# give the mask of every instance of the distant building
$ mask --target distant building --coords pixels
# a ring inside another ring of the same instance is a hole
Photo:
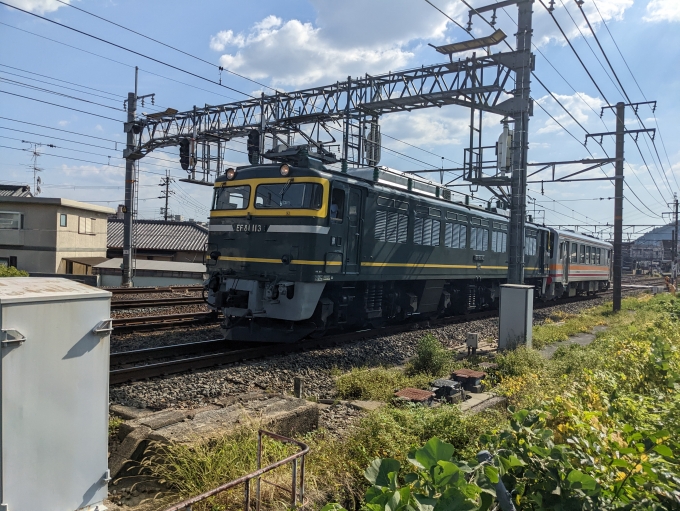
[[[675,228],[674,224],[670,224],[658,227],[636,239],[631,246],[631,258],[638,261],[648,260],[653,261],[670,261],[672,252],[672,241],[673,231]]]
[[[30,186],[26,185],[14,185],[0,184],[0,197],[31,197],[33,196],[30,190]]]
[[[136,260],[150,260],[203,263],[205,247],[208,237],[208,227],[198,223],[188,221],[136,220],[134,224],[135,256]],[[123,258],[123,220],[112,216],[108,221],[108,244],[107,257],[112,258]]]
[[[91,274],[91,266],[106,259],[107,217],[115,211],[110,208],[66,199],[54,198],[32,197],[29,190],[29,196],[5,195],[0,194],[0,264],[12,266],[30,273],[58,274]]]

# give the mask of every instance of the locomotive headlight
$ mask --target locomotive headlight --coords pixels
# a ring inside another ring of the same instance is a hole
[[[226,172],[226,178],[229,180],[233,180],[236,174],[236,170],[233,168],[228,168]]]
[[[284,164],[280,166],[280,174],[284,177],[288,176],[290,172],[290,168],[288,164]]]

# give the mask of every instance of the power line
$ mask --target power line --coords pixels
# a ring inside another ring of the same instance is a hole
[[[16,27],[0,21],[0,24],[8,27],[49,41],[73,49],[101,58],[129,68],[135,69],[135,66],[83,49],[27,30]],[[230,100],[236,101],[235,98],[191,84],[153,72],[145,69],[139,68],[139,71],[171,81],[212,94],[226,98]]]
[[[60,3],[106,22],[130,32],[147,39],[178,52],[202,62],[217,68],[221,71],[225,71],[229,73],[276,92],[281,92],[276,89],[255,80],[213,63],[163,42],[129,28],[100,16],[85,10],[74,5],[60,0],[56,0]]]
[[[0,66],[9,68],[18,71],[29,74],[38,76],[52,80],[61,82],[76,86],[84,89],[88,89],[110,95],[116,97],[116,99],[124,99],[125,96],[120,95],[99,89],[75,83],[34,72],[0,63]],[[22,76],[12,73],[5,71],[1,71],[7,74],[13,74],[16,76]],[[31,78],[36,81],[41,81],[34,78]],[[54,85],[61,86],[56,84],[50,84]],[[27,76],[22,78],[28,78]],[[79,92],[85,92],[84,90]],[[50,83],[48,82],[42,82],[45,83]]]
[[[165,62],[161,60],[144,54],[86,32],[28,11],[2,1],[0,1],[0,4],[14,9],[51,23],[73,31],[80,34],[129,52],[160,64],[203,80],[233,91],[248,97],[256,99],[251,95],[234,88],[230,87],[209,79],[197,74]]]
[[[111,109],[118,111],[125,111],[122,109],[81,98],[39,87],[14,80],[0,77],[0,82],[3,82],[12,85],[25,87],[42,92],[48,93],[75,100],[80,101],[99,106]]]
[[[30,97],[17,94],[2,90],[0,90],[0,93],[3,93],[43,103],[62,108],[90,115],[117,122],[124,122],[121,120],[112,118],[98,114],[93,113],[61,105]]]

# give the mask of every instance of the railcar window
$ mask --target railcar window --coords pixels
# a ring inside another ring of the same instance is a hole
[[[467,248],[467,227],[459,224],[445,223],[445,235],[444,246],[451,248],[462,249]]]
[[[499,231],[492,231],[491,236],[491,250],[494,252],[502,253],[506,252],[507,238],[507,233]]]
[[[600,265],[601,265],[601,250],[602,249],[598,248],[596,250],[596,260],[595,264]]]
[[[295,183],[290,178],[286,183],[280,183],[262,184],[257,186],[256,193],[255,207],[265,209],[312,209],[317,210],[321,208],[323,193],[323,189],[321,185],[316,183]]]
[[[416,217],[414,227],[414,244],[429,246],[439,246],[440,242],[440,229],[441,225],[440,221],[429,218]]]
[[[470,248],[474,250],[480,251],[484,251],[488,250],[489,236],[489,230],[484,228],[472,227],[471,230]]]
[[[580,248],[580,256],[579,260],[580,264],[585,264],[586,254],[586,249],[585,245],[581,245]]]
[[[226,186],[215,189],[213,205],[213,210],[232,210],[245,209],[248,207],[250,200],[250,186],[246,185],[240,186]]]
[[[571,246],[571,256],[570,254],[571,263],[578,263],[578,246],[576,243],[572,243]]]
[[[561,243],[559,245],[559,260],[562,260],[564,257],[564,245],[565,244]]]
[[[376,240],[386,242],[406,243],[407,239],[408,215],[390,211],[378,210],[376,212],[375,233],[374,235]]]
[[[332,191],[331,198],[330,213],[331,221],[339,223],[343,222],[344,213],[345,195],[345,191],[335,187]]]

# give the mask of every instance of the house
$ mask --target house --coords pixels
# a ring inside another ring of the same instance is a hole
[[[631,257],[636,260],[640,261],[645,260],[664,261],[670,261],[672,258],[672,244],[673,232],[675,228],[675,224],[669,224],[663,226],[657,227],[636,239],[631,247]]]
[[[107,217],[115,211],[111,208],[60,198],[32,197],[27,190],[9,193],[5,184],[0,189],[8,194],[0,194],[0,264],[12,266],[30,273],[55,274],[91,274],[92,266],[106,259]]]
[[[138,260],[153,260],[183,262],[203,263],[205,247],[208,239],[208,227],[192,221],[180,221],[146,220],[141,219],[134,222],[133,229],[135,244],[135,251],[134,258]],[[108,221],[108,244],[107,257],[112,258],[123,258],[123,234],[124,230],[123,219],[112,217]]]
[[[30,186],[26,185],[14,185],[0,184],[0,196],[15,197],[31,197],[33,196],[30,190]]]

